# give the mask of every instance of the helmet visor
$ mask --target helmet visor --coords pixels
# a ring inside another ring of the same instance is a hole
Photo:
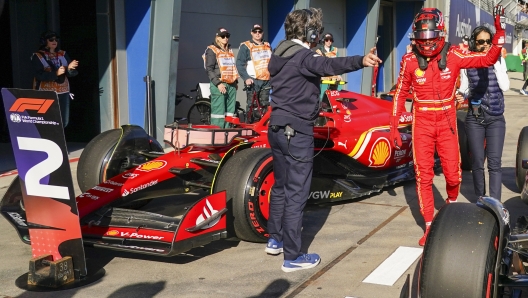
[[[426,30],[422,31],[416,31],[412,32],[410,37],[414,39],[432,39],[445,36],[444,32],[440,31],[432,30]]]

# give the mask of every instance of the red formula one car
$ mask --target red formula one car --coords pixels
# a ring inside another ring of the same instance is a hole
[[[79,160],[77,174],[79,185],[83,193],[76,197],[84,243],[106,248],[170,256],[222,237],[235,236],[245,241],[266,242],[268,237],[267,226],[270,190],[274,183],[272,156],[267,139],[269,112],[259,122],[252,124],[239,123],[237,118],[228,119],[235,127],[223,130],[213,126],[171,124],[166,126],[165,141],[175,149],[165,154],[161,145],[138,126],[128,125],[101,133],[86,146]],[[404,145],[396,151],[390,144],[389,119],[392,102],[347,91],[327,90],[322,103],[322,107],[314,128],[315,146],[314,170],[309,202],[324,203],[353,199],[382,191],[384,187],[414,178],[411,130],[412,114],[408,112],[402,114],[399,127]],[[17,230],[22,240],[29,244],[26,216],[21,199],[19,183],[15,180],[0,203],[1,213]],[[178,206],[182,214],[171,214]],[[204,190],[212,195],[204,198]],[[226,193],[226,202],[219,194]],[[149,209],[153,203],[157,206]]]

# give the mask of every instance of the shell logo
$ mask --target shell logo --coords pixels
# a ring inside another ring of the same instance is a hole
[[[137,170],[147,172],[160,169],[166,166],[167,164],[167,162],[162,160],[157,160],[155,161],[150,161],[143,164],[138,167]]]
[[[419,68],[418,67],[415,71],[415,75],[418,77],[423,77],[425,75],[425,71],[424,71]]]
[[[119,231],[115,230],[111,230],[107,232],[106,235],[111,236],[115,236],[119,235]]]
[[[389,158],[390,154],[390,145],[387,139],[383,138],[382,139],[378,139],[374,145],[373,145],[371,153],[369,159],[371,168],[372,167],[381,167],[385,165]]]

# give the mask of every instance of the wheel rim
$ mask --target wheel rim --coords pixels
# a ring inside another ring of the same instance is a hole
[[[274,183],[274,176],[273,171],[270,171],[264,179],[258,191],[258,202],[261,215],[265,218],[266,222],[269,218],[269,205],[270,199],[271,189]]]
[[[257,233],[266,237],[268,236],[267,227],[267,222],[269,218],[269,202],[271,189],[274,183],[273,162],[272,164],[273,159],[270,154],[259,166],[250,177],[250,179],[246,193],[248,200],[249,216],[248,220],[253,222],[253,228]],[[254,225],[258,223],[258,227]]]

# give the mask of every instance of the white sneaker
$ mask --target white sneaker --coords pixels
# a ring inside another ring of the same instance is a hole
[[[520,89],[520,93],[523,95],[528,95],[524,89]]]

